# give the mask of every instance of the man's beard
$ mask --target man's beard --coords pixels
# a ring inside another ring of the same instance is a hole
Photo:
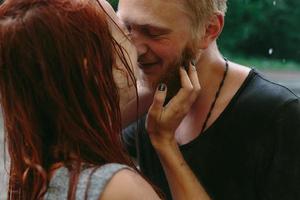
[[[179,70],[180,67],[187,67],[189,66],[191,61],[194,56],[194,55],[192,52],[192,50],[186,47],[182,52],[179,57],[175,58],[174,60],[168,67],[169,70],[161,77],[160,82],[161,83],[165,83],[167,86],[168,90],[166,100],[166,102],[169,102],[170,99],[175,96],[181,87],[181,83],[180,79]]]

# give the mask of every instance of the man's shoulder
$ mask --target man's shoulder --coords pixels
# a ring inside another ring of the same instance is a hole
[[[247,78],[236,94],[227,108],[227,113],[231,113],[231,115],[236,119],[242,119],[248,122],[252,121],[251,122],[259,124],[270,120],[277,116],[281,109],[288,109],[291,107],[287,106],[290,102],[296,101],[300,98],[286,87],[265,78],[263,74],[253,69],[249,74]]]
[[[252,70],[249,75],[249,76],[245,82],[247,82],[241,87],[245,87],[240,89],[242,90],[242,91],[239,97],[240,97],[240,101],[253,102],[257,104],[261,103],[261,104],[273,106],[279,104],[277,105],[283,104],[290,101],[298,99],[299,97],[288,88],[278,83],[272,81],[264,77],[264,75],[259,72],[255,70]]]
[[[141,117],[136,121],[129,125],[125,128],[124,128],[122,132],[124,133],[122,134],[132,134],[138,132],[145,131],[145,125],[146,117],[146,113],[145,115]]]
[[[122,130],[122,136],[123,142],[126,147],[131,155],[135,157],[136,155],[136,150],[137,140],[140,140],[142,136],[144,138],[146,134],[146,130],[145,125],[146,115],[144,115],[135,122],[134,122]]]

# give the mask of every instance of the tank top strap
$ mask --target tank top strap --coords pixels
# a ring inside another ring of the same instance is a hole
[[[123,169],[131,169],[131,168],[125,165],[113,163],[109,164],[106,164],[100,167],[94,168],[89,168],[82,171],[80,175],[79,180],[77,187],[76,194],[76,199],[83,200],[85,199],[85,194],[87,194],[87,200],[99,200],[100,197],[106,186],[114,175],[119,171]]]

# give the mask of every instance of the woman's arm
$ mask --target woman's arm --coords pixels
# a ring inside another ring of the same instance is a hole
[[[166,89],[164,85],[160,86],[155,94],[153,102],[149,110],[146,123],[147,130],[152,143],[158,155],[164,169],[171,191],[174,200],[206,200],[210,199],[208,195],[184,159],[180,151],[174,136],[176,130],[183,118],[187,114],[198,95],[200,90],[200,86],[196,70],[194,66],[190,66],[188,73],[182,68],[180,70],[181,83],[182,87],[177,94],[165,107],[163,106],[166,95]]]

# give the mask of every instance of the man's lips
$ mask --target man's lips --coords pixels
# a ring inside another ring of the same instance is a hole
[[[153,66],[158,64],[160,62],[148,62],[146,63],[139,63],[139,67],[142,69],[147,68],[149,68]]]
[[[157,72],[157,69],[158,71],[161,67],[160,66],[160,62],[149,62],[145,63],[140,63],[138,64],[139,68],[144,72],[142,73],[148,74],[152,74]]]

